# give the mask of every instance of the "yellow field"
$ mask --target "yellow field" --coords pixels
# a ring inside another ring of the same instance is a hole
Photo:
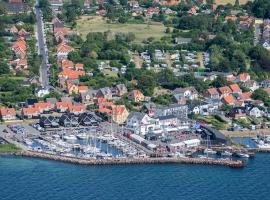
[[[78,20],[77,21],[77,32],[82,35],[84,39],[88,33],[91,32],[105,32],[109,30],[115,33],[117,33],[121,32],[126,33],[130,32],[134,33],[136,38],[134,42],[141,42],[145,39],[152,37],[156,39],[159,39],[166,34],[164,33],[165,29],[164,25],[160,24],[121,24],[115,23],[111,24],[106,22],[102,17],[95,17],[83,16]]]

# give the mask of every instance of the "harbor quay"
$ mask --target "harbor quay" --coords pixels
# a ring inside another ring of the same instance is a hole
[[[119,126],[115,124],[107,122],[101,122],[97,125],[93,126],[59,127],[42,130],[34,123],[24,123],[1,125],[0,130],[0,136],[6,143],[10,143],[15,145],[23,151],[17,152],[14,155],[29,157],[53,160],[76,164],[89,165],[153,164],[179,163],[186,164],[215,165],[226,166],[236,168],[241,168],[248,164],[247,160],[254,157],[256,152],[270,152],[270,148],[266,145],[269,139],[267,136],[261,135],[251,138],[257,146],[252,146],[238,145],[232,142],[233,138],[228,138],[220,132],[210,127],[201,126],[200,130],[193,130],[179,131],[168,133],[164,136],[161,134],[152,134],[144,135],[134,134],[124,126]]]
[[[46,159],[65,162],[69,163],[85,165],[117,165],[140,164],[177,164],[175,163],[184,164],[192,164],[209,165],[213,165],[226,166],[234,168],[240,168],[244,167],[244,162],[239,160],[235,161],[231,160],[218,160],[203,158],[170,158],[166,157],[156,158],[123,158],[101,159],[86,159],[63,156],[56,155],[42,152],[30,151],[22,151],[21,153],[13,154],[15,155],[27,157]]]

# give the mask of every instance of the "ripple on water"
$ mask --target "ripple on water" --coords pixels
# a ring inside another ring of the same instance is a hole
[[[9,200],[66,200],[70,200],[108,199],[113,200],[125,199],[129,200],[136,199],[152,200],[150,199],[163,200],[178,199],[199,200],[203,199],[214,200],[250,200],[257,199],[264,200],[269,200],[270,192],[270,155],[266,154],[257,154],[254,160],[250,160],[246,168],[238,170],[225,167],[194,165],[171,164],[161,165],[139,165],[117,166],[81,166],[37,159],[5,157],[0,158],[0,179],[1,195],[0,199]]]

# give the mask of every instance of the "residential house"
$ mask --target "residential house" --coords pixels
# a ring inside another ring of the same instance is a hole
[[[112,92],[110,88],[109,87],[105,87],[100,89],[99,89],[97,93],[97,98],[105,98],[103,99],[111,100],[112,98]]]
[[[232,106],[236,105],[237,100],[235,99],[233,95],[226,95],[228,96],[224,96],[223,99],[224,103],[228,105]]]
[[[68,109],[70,113],[75,114],[73,115],[78,115],[84,113],[86,110],[86,106],[84,105],[73,105],[68,107],[70,108]]]
[[[138,112],[131,112],[128,117],[126,123],[126,128],[136,134],[145,135],[150,132],[154,132],[158,130],[160,130],[160,128],[158,120],[150,117],[147,114]]]
[[[235,82],[245,82],[250,80],[250,75],[247,73],[243,73],[239,74],[236,78]]]
[[[71,101],[68,101],[64,102],[57,102],[56,104],[56,108],[57,112],[64,113],[64,112],[68,112],[69,108],[72,106],[72,102]]]
[[[120,97],[127,93],[127,89],[125,85],[126,84],[119,84],[115,86],[115,94]]]
[[[50,102],[52,105],[54,110],[56,107],[56,103],[58,102],[56,98],[46,98],[46,102]]]
[[[61,126],[68,127],[73,127],[71,126],[75,127],[79,125],[77,118],[74,115],[70,114],[63,114],[59,119],[59,123]]]
[[[144,104],[144,109],[147,114],[151,117],[155,115],[156,110],[157,106],[152,102],[148,102]]]
[[[182,118],[187,118],[188,112],[188,106],[184,105],[174,104],[169,104],[171,105],[158,107],[157,106],[155,114],[156,118],[158,116],[177,115],[175,116]]]
[[[54,29],[64,28],[64,22],[59,19],[60,18],[54,17],[53,18],[51,21],[52,24]]]
[[[46,113],[50,112],[53,108],[53,105],[49,102],[39,102],[34,104],[34,108],[38,110],[40,114],[41,113]]]
[[[88,86],[78,86],[78,93],[83,94],[81,93],[85,93],[89,90]]]
[[[72,50],[73,52],[73,49],[69,46],[63,42],[64,43],[60,43],[57,47],[57,57],[59,60],[64,59],[66,59],[68,55]]]
[[[143,14],[147,17],[151,17],[155,14],[159,15],[158,14],[160,13],[160,9],[158,7],[152,8],[154,7],[149,7],[151,8],[148,8],[146,12]]]
[[[63,5],[63,0],[49,0],[50,5],[52,9],[53,10],[57,12],[57,11],[61,10],[61,9]]]
[[[236,107],[232,108],[232,109],[230,113],[230,117],[234,118],[235,119],[241,119],[246,118],[246,112],[245,107]]]
[[[23,108],[22,110],[22,114],[23,118],[31,119],[34,118],[38,118],[40,115],[40,110],[34,107],[26,107],[28,108]]]
[[[79,86],[78,85],[71,82],[68,82],[67,85],[67,90],[69,95],[76,94],[78,94],[78,90]]]
[[[189,44],[192,40],[192,38],[177,37],[173,40],[176,42],[174,43],[179,45],[182,44]]]
[[[265,79],[267,80],[263,80],[260,84],[261,87],[264,88],[270,88],[270,79]]]
[[[242,84],[243,87],[247,88],[252,91],[254,91],[258,89],[259,89],[259,85],[258,82],[257,82],[253,80],[249,80],[243,83]]]
[[[60,72],[58,76],[59,78],[63,78],[64,80],[71,79],[79,79],[79,77],[85,75],[85,71],[74,71],[68,68],[64,68],[62,72]]]
[[[179,120],[177,116],[173,115],[169,115],[165,116],[160,116],[156,118],[159,120],[159,125],[163,128],[165,129],[169,127],[168,126],[172,127],[176,127],[178,126],[178,122]]]
[[[231,94],[232,92],[233,91],[229,88],[231,87],[225,86],[223,87],[218,88],[219,94],[220,92],[220,97],[222,98]]]
[[[14,108],[12,108],[2,107],[0,111],[1,113],[1,117],[3,121],[15,120],[16,118],[16,112]]]
[[[88,89],[89,90],[85,93],[81,93],[81,100],[83,104],[93,104],[95,99],[97,98],[97,94],[98,90]]]
[[[128,95],[128,99],[133,101],[136,102],[140,102],[145,100],[145,98],[143,94],[140,90],[136,89],[132,90]]]
[[[179,97],[184,97],[185,99],[192,100],[198,99],[198,94],[197,90],[193,87],[189,87],[185,88],[176,88],[173,92],[173,94]]]
[[[261,111],[258,107],[252,106],[246,108],[246,112],[248,116],[258,118],[263,116],[263,111]]]
[[[233,84],[229,86],[233,94],[234,92],[234,94],[237,93],[242,93],[242,91],[238,84]]]
[[[126,121],[129,114],[129,113],[124,105],[115,105],[113,106],[112,107],[112,120],[118,124],[122,124]]]
[[[204,97],[208,99],[219,99],[220,97],[220,95],[217,89],[215,88],[209,88],[209,90],[208,88],[204,94]]]

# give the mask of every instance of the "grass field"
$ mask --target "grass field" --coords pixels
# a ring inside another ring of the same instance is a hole
[[[0,153],[15,153],[21,151],[21,149],[12,144],[0,144]]]
[[[225,4],[229,3],[234,4],[235,2],[235,0],[216,0],[215,2],[218,4]],[[252,0],[239,0],[240,5],[241,4],[244,4],[248,2],[249,1],[254,1]]]
[[[130,32],[134,33],[136,38],[134,42],[141,42],[145,39],[152,37],[156,39],[159,39],[166,34],[164,33],[165,29],[164,25],[160,24],[118,24],[114,23],[112,24],[108,23],[101,17],[95,17],[83,16],[78,20],[77,21],[77,32],[81,34],[84,39],[88,33],[91,32],[105,32],[109,30],[115,33],[121,32],[126,33]]]

